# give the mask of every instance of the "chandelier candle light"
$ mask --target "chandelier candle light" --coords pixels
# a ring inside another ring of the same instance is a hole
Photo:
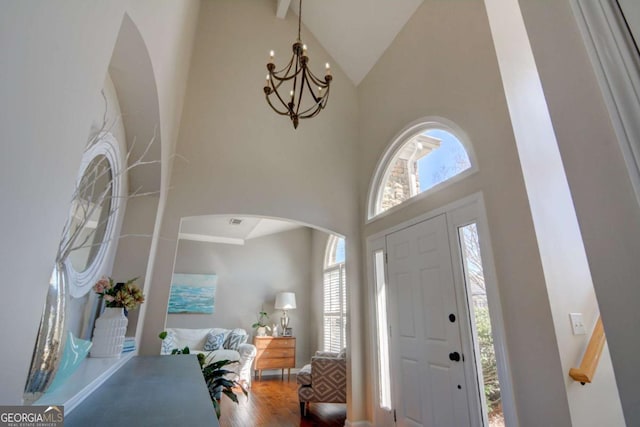
[[[300,34],[302,10],[301,6],[302,0],[299,1],[298,36],[296,42],[292,45],[293,54],[288,64],[278,72],[274,63],[274,51],[270,50],[270,57],[267,67],[269,73],[266,77],[266,83],[264,87],[264,91],[267,102],[276,113],[289,116],[296,130],[300,119],[315,117],[327,104],[332,78],[330,64],[326,62],[324,79],[320,79],[311,72],[308,67],[309,59],[306,45],[302,43]],[[281,87],[284,82],[289,82],[291,88],[287,94],[283,95],[286,89]]]

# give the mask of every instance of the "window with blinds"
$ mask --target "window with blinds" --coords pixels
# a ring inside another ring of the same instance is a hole
[[[331,236],[328,243],[325,261],[323,299],[323,333],[324,351],[338,352],[346,346],[346,280],[345,257],[345,246],[344,239],[336,236]]]

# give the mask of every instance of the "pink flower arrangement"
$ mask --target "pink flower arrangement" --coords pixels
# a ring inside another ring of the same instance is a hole
[[[113,279],[109,277],[103,277],[94,285],[93,289],[105,302],[107,307],[122,307],[129,311],[138,308],[144,301],[144,296],[140,288],[134,282],[138,279],[137,277],[130,280],[125,283],[120,282],[115,284]]]

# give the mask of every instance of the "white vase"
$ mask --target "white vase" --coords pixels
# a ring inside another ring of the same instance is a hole
[[[118,357],[121,355],[128,321],[124,314],[124,308],[120,307],[106,307],[100,317],[96,320],[90,355],[92,357]]]
[[[257,328],[257,336],[261,337],[266,336],[266,328],[261,326]]]

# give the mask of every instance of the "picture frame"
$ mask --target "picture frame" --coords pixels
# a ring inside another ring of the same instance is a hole
[[[282,336],[285,337],[293,337],[293,331],[291,327],[288,327],[284,329]]]
[[[217,283],[217,274],[203,274],[173,273],[167,314],[213,314],[215,311],[215,298]]]

